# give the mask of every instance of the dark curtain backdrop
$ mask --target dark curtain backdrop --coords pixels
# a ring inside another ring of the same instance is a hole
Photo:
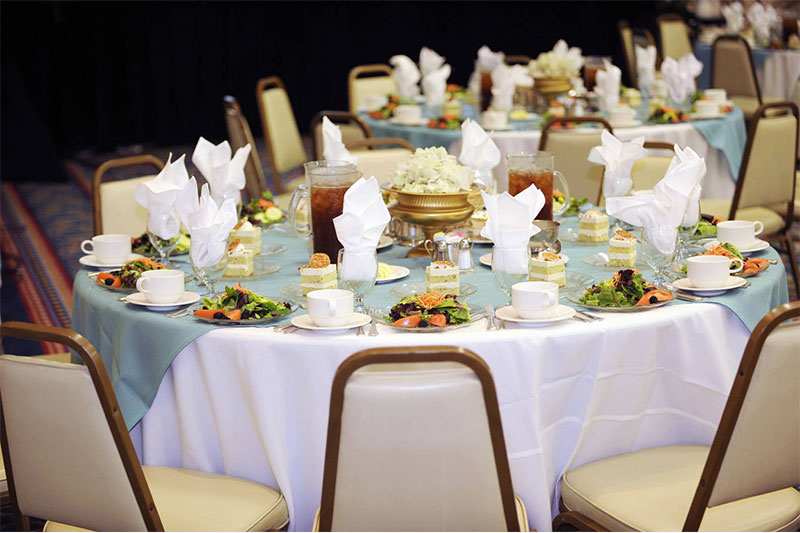
[[[588,54],[610,55],[622,66],[616,21],[626,19],[636,26],[653,28],[656,14],[679,7],[672,3],[628,2],[337,2],[2,2],[3,150],[4,178],[8,178],[6,159],[37,146],[49,153],[65,154],[81,148],[110,149],[135,142],[159,145],[192,144],[200,134],[214,140],[226,137],[221,100],[226,93],[237,96],[256,136],[262,135],[253,91],[258,78],[277,74],[285,81],[301,131],[306,130],[313,114],[323,109],[347,109],[347,73],[354,65],[387,61],[392,54],[406,54],[416,60],[421,46],[427,45],[446,57],[453,68],[452,82],[466,84],[478,48],[484,44],[507,53],[535,56],[563,38]]]

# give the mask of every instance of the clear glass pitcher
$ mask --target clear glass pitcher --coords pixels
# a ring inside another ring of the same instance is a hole
[[[508,192],[512,195],[518,194],[533,184],[545,195],[545,205],[535,218],[541,220],[552,220],[554,215],[561,215],[570,206],[570,196],[566,180],[560,172],[554,170],[554,153],[542,151],[526,152],[510,153],[505,156],[508,170]],[[554,179],[558,181],[557,187],[564,196],[564,203],[562,207],[554,211],[553,206]]]

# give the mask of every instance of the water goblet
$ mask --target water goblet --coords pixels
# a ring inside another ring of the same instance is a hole
[[[342,249],[338,251],[337,270],[339,288],[353,291],[355,310],[359,312],[365,312],[364,298],[372,289],[376,283],[378,267],[377,251],[373,249],[365,250],[350,250]]]
[[[646,229],[642,230],[641,241],[642,252],[647,264],[654,270],[654,276],[652,282],[658,289],[663,289],[666,282],[665,275],[666,268],[674,262],[678,241],[677,231],[674,236],[670,234],[674,229],[666,228],[654,229],[652,234]],[[672,240],[672,251],[666,253],[662,252],[654,242],[657,238],[659,242]]]
[[[226,239],[222,241],[213,241],[197,245],[193,241],[190,250],[190,260],[193,271],[198,280],[206,289],[204,296],[211,298],[215,295],[215,282],[220,279],[223,275],[228,263],[228,258],[227,249],[228,243]]]
[[[701,217],[699,204],[695,204],[694,208],[687,207],[687,214],[685,215],[679,230],[679,245],[677,254],[675,260],[682,266],[689,254],[689,240],[695,232],[699,224]],[[694,211],[693,216],[689,216],[689,208]]]
[[[505,249],[494,246],[492,250],[492,273],[495,284],[507,297],[507,304],[510,303],[511,295],[511,289],[514,284],[528,280],[529,274],[530,250],[527,246],[521,249]]]
[[[168,268],[172,268],[172,264],[169,259],[169,255],[176,247],[178,243],[180,235],[180,220],[174,212],[167,213],[149,213],[148,218],[147,231],[150,242],[159,254],[161,264]],[[175,235],[168,239],[162,237],[161,235]]]

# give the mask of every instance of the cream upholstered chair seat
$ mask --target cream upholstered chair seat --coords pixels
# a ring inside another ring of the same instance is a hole
[[[614,531],[681,531],[709,452],[709,447],[677,445],[646,449],[601,460],[581,466],[565,474],[562,485],[562,501],[570,511],[576,511]],[[704,517],[699,531],[794,531],[800,524],[800,494],[793,487],[709,508]]]
[[[779,214],[773,210],[766,207],[761,207],[756,206],[737,209],[736,219],[740,220],[761,221],[764,225],[764,229],[761,236],[768,236],[779,232],[785,227],[785,219]],[[700,199],[701,213],[708,214],[724,218],[728,218],[731,206],[731,201],[726,199]]]
[[[147,210],[133,200],[135,190],[139,184],[154,179],[155,175],[100,183],[101,197],[101,211],[103,223],[103,233],[117,233],[130,235],[136,237],[147,231]]]
[[[795,189],[794,212],[794,220],[800,220],[800,171],[796,172],[797,178]],[[768,207],[782,216],[786,217],[787,211],[787,205],[782,203],[778,204],[773,204]]]
[[[255,482],[229,476],[179,468],[142,466],[144,473],[166,531],[269,531],[282,529],[289,521],[288,512],[282,495],[270,487]],[[86,531],[81,529],[55,522],[48,522],[43,531]]]
[[[357,168],[366,179],[371,176],[375,176],[380,185],[389,182],[392,176],[393,169],[400,163],[410,158],[414,153],[402,148],[390,148],[378,150],[355,150],[350,153],[358,158]]]

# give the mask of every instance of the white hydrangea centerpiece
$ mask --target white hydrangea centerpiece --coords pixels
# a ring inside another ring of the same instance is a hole
[[[529,69],[533,78],[550,78],[563,77],[574,78],[579,76],[580,70],[583,66],[584,62],[581,49],[576,47],[569,47],[563,39],[558,41],[551,51],[540,53],[538,57],[529,63]]]
[[[427,193],[452,193],[470,190],[475,175],[471,168],[458,164],[456,156],[450,154],[442,147],[431,147],[429,148],[418,148],[412,157],[398,165],[395,169],[392,184],[395,189],[406,192]]]

